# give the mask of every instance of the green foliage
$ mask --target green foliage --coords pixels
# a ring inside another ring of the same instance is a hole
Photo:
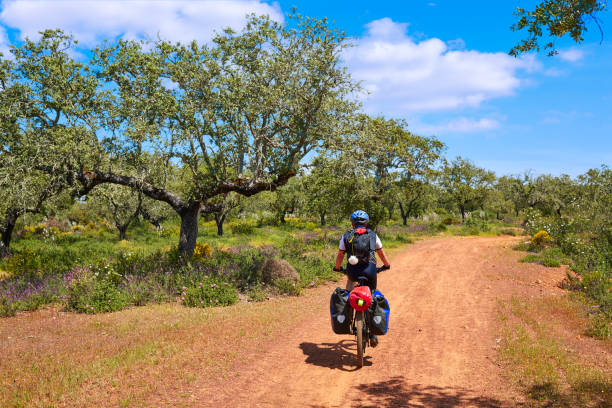
[[[447,217],[442,220],[442,223],[448,226],[450,225],[457,224],[461,223],[461,221],[455,218],[451,217]]]
[[[484,169],[478,167],[468,160],[458,157],[450,163],[445,162],[441,173],[439,182],[446,196],[446,200],[456,206],[460,211],[464,222],[466,217],[466,212],[480,207],[485,201],[495,177],[493,173]]]
[[[410,244],[414,242],[415,241],[411,238],[405,235],[401,234],[397,234],[394,240],[400,243],[405,244]]]
[[[612,318],[612,280],[609,271],[601,270],[595,270],[583,273],[581,283],[582,290],[599,308],[602,312]]]
[[[434,234],[445,231],[448,229],[447,225],[442,222],[437,222],[439,223],[430,223],[429,226],[429,231]]]
[[[612,319],[606,317],[600,314],[597,314],[591,318],[589,327],[586,332],[590,336],[602,340],[608,339],[612,337]]]
[[[192,286],[187,287],[183,287],[182,295],[181,299],[186,306],[197,307],[227,306],[236,303],[238,299],[236,288],[232,287],[226,282],[221,282],[214,279],[206,279]]]
[[[246,294],[248,297],[249,301],[258,302],[264,301],[268,299],[268,292],[264,284],[257,284],[250,287],[246,290]]]
[[[513,229],[509,228],[504,228],[499,231],[500,234],[505,235],[515,236],[517,235],[517,231]]]
[[[289,278],[279,278],[274,280],[273,284],[280,294],[283,294],[293,296],[299,296],[301,292],[301,287],[295,282]]]
[[[232,231],[232,233],[237,234],[252,234],[255,230],[256,224],[250,221],[241,221],[237,222],[230,222],[230,227]]]
[[[528,37],[512,48],[509,53],[515,56],[534,50],[539,52],[541,46],[539,42],[547,30],[547,35],[553,38],[542,47],[551,56],[557,54],[554,40],[567,35],[576,43],[580,43],[584,40],[583,36],[587,29],[587,23],[592,20],[600,29],[597,14],[607,9],[607,1],[603,0],[547,0],[537,4],[533,10],[529,11],[519,7],[515,13],[519,20],[511,28],[514,32],[527,29]]]
[[[543,258],[542,261],[541,260],[543,266],[550,267],[560,267],[561,265],[560,261],[556,259],[552,258]]]
[[[264,258],[264,254],[260,250],[250,247],[240,247],[227,251],[216,251],[214,257],[210,262],[211,266],[216,266],[221,273],[228,279],[235,282],[236,286],[243,289],[261,282],[261,268]]]
[[[125,296],[128,304],[131,304],[135,306],[140,306],[152,303],[159,303],[172,300],[173,298],[173,294],[169,287],[171,285],[164,285],[164,280],[155,278],[154,276],[140,278],[128,275],[122,283],[120,289]]]
[[[67,286],[66,303],[67,309],[73,311],[81,313],[92,313],[111,312],[121,310],[128,304],[128,300],[125,294],[121,292],[115,282],[105,276],[98,276],[87,268],[83,268],[75,272]]]
[[[487,221],[487,220],[474,216],[469,216],[464,223],[464,227],[470,230],[476,230],[480,232],[487,232],[491,230],[491,227]]]
[[[530,250],[538,253],[532,253],[520,259],[520,262],[537,263],[547,267],[558,267],[562,265],[571,263],[571,260],[562,252],[560,248],[555,247],[549,248],[543,248],[542,246],[534,245],[532,242],[527,244],[523,244],[515,249],[526,250]]]
[[[327,260],[315,255],[302,255],[298,256],[288,257],[288,260],[295,269],[297,270],[300,277],[299,285],[302,287],[308,287],[317,285],[318,283],[333,280],[336,275],[329,266],[331,263],[331,259]]]
[[[15,315],[17,310],[18,310],[18,307],[16,302],[10,302],[7,297],[1,296],[0,299],[0,317],[10,317]]]

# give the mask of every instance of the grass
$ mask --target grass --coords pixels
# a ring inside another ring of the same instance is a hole
[[[540,299],[520,300],[515,298],[502,308],[500,316],[504,326],[504,332],[500,356],[505,366],[508,378],[526,395],[532,406],[553,407],[609,407],[612,400],[612,365],[605,361],[612,348],[612,341],[599,341],[584,336],[589,319],[583,303],[573,297],[567,295]]]
[[[548,267],[559,267],[562,265],[567,265],[572,263],[571,259],[564,254],[560,248],[556,247],[539,247],[529,243],[530,244],[523,243],[515,247],[516,250],[529,251],[529,254],[519,260],[520,262],[535,263]]]
[[[259,354],[263,343],[280,334],[287,326],[307,317],[319,304],[296,298],[285,298],[281,308],[278,300],[256,303],[244,303],[222,308],[203,309],[185,308],[173,303],[146,306],[109,314],[95,315],[68,315],[52,310],[39,311],[27,318],[10,318],[0,320],[0,340],[4,346],[0,359],[0,406],[155,406],[153,399],[165,394],[168,389],[187,389],[198,378],[228,378],[235,364],[247,362]]]

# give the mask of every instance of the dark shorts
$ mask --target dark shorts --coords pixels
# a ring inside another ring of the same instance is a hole
[[[361,264],[353,265],[348,264],[346,270],[348,278],[353,281],[357,282],[359,277],[362,276],[368,278],[367,287],[368,285],[373,292],[377,286],[377,278],[376,265],[371,263],[361,265]]]

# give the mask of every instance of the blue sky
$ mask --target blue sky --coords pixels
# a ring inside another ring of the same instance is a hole
[[[463,2],[447,0],[378,2],[354,1],[291,1],[269,2],[261,0],[194,1],[186,0],[167,1],[71,0],[0,0],[0,50],[26,36],[34,37],[39,29],[59,27],[71,32],[87,47],[107,38],[139,38],[159,35],[173,41],[208,40],[214,31],[226,26],[239,29],[247,12],[266,13],[279,21],[295,5],[301,14],[335,20],[337,26],[353,37],[354,46],[345,55],[346,66],[370,93],[363,98],[364,109],[370,113],[407,119],[414,133],[436,136],[446,143],[448,157],[463,156],[499,174],[520,173],[527,170],[543,173],[578,175],[590,168],[612,163],[612,86],[608,76],[612,70],[612,40],[608,40],[610,12],[603,14],[604,41],[600,45],[600,34],[592,26],[584,44],[577,46],[569,41],[559,41],[560,55],[552,58],[531,54],[515,60],[506,53],[523,35],[510,31],[515,7],[533,8],[534,1],[475,1]]]

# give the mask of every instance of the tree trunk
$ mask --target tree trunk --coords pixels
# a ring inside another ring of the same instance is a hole
[[[222,236],[223,234],[223,224],[227,215],[223,214],[215,213],[215,220],[217,228],[217,232],[218,236]]]
[[[325,212],[321,212],[323,213],[320,213],[320,224],[321,226],[325,226]]]
[[[465,220],[465,207],[463,205],[459,205],[462,217],[462,222],[466,221]]]
[[[117,227],[119,231],[119,239],[121,240],[125,240],[126,238],[126,234],[128,226],[128,224],[124,224],[126,225],[118,225]]]
[[[192,257],[195,246],[198,233],[198,222],[200,210],[200,202],[191,203],[191,204],[182,210],[179,214],[181,218],[181,224],[179,240],[179,251],[182,256]]]
[[[279,219],[281,224],[285,224],[286,223],[285,216],[285,212],[281,212],[279,215]]]
[[[395,206],[394,204],[391,205],[387,207],[387,208],[389,220],[393,219],[393,213]]]
[[[399,205],[400,211],[404,226],[407,226],[407,220],[409,216],[409,212],[405,212],[404,209],[403,205],[400,201]]]
[[[10,245],[14,228],[17,220],[17,216],[13,214],[7,214],[7,215],[4,221],[4,225],[2,230],[0,244],[0,258],[4,258],[10,255]]]

